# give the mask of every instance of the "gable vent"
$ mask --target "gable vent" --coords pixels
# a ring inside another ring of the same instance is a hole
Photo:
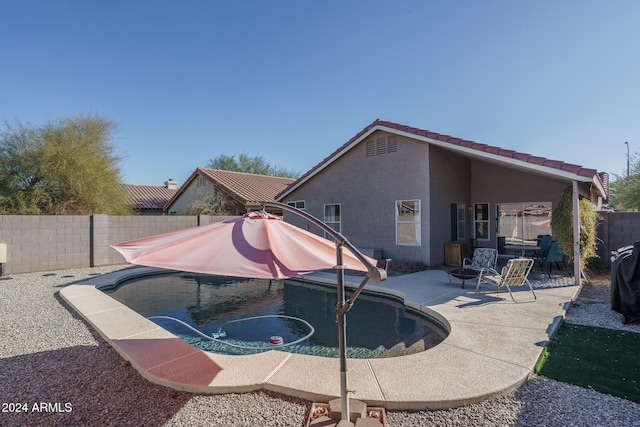
[[[388,137],[387,138],[387,151],[388,153],[397,152],[397,137],[396,135],[392,135]]]
[[[396,135],[391,135],[389,136],[381,136],[371,140],[366,141],[366,157],[370,157],[374,156],[383,155],[389,153],[398,152],[398,143]]]
[[[376,155],[379,155],[386,154],[387,149],[386,146],[386,137],[379,137],[375,139],[376,143]]]
[[[372,140],[366,142],[366,157],[370,157],[375,155],[375,142]]]

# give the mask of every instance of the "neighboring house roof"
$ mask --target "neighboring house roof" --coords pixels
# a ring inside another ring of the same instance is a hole
[[[129,200],[129,204],[136,210],[145,211],[153,210],[162,211],[166,203],[176,194],[178,190],[173,188],[168,188],[164,186],[138,185],[134,184],[121,184],[127,192]]]
[[[606,172],[599,172],[598,174],[601,182],[602,182],[603,187],[607,196],[606,199],[608,199],[610,194],[610,178],[608,173]]]
[[[551,175],[582,182],[594,181],[604,198],[608,198],[608,191],[605,190],[601,177],[596,170],[573,164],[489,145],[434,132],[378,119],[369,125],[315,166],[299,178],[286,189],[275,197],[278,201],[319,172],[373,133],[379,130],[424,141],[446,149],[458,152],[462,155],[495,163],[499,163]]]
[[[295,180],[291,178],[279,177],[238,172],[205,168],[198,167],[186,181],[184,185],[178,191],[165,206],[169,206],[180,194],[197,175],[202,176],[218,186],[235,199],[245,205],[257,205],[261,201],[274,201],[276,195],[283,191]]]

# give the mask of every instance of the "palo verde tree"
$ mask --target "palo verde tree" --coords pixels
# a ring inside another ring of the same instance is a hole
[[[0,131],[0,214],[51,215],[83,215],[95,213],[126,214],[131,212],[126,200],[126,193],[121,184],[119,162],[121,158],[116,155],[114,146],[110,141],[117,126],[114,122],[95,116],[81,116],[52,121],[38,127],[18,122],[13,127],[5,122],[5,128]]]
[[[296,178],[300,176],[299,172],[294,171],[280,166],[273,166],[266,161],[262,156],[250,156],[246,153],[242,153],[236,157],[236,155],[230,155],[221,154],[209,160],[206,166],[213,169],[241,172],[263,175],[283,177]]]
[[[570,186],[564,192],[558,205],[553,211],[551,223],[553,234],[562,250],[568,257],[570,262],[574,262],[573,210],[572,189]],[[586,199],[579,199],[579,211],[580,233],[579,242],[581,258],[580,261],[581,268],[585,267],[587,261],[597,255],[596,239],[597,231],[597,226],[600,218],[592,202]]]

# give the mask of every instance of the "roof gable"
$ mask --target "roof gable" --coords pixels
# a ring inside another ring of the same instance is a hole
[[[235,199],[246,206],[257,204],[261,201],[274,201],[276,195],[284,191],[295,179],[291,178],[279,177],[239,172],[198,167],[187,180],[181,188],[171,199],[165,206],[169,206],[172,202],[178,198],[180,194],[197,176],[201,176],[218,186]]]
[[[469,156],[500,163],[516,165],[523,168],[538,171],[542,170],[546,173],[585,182],[596,180],[602,186],[597,170],[557,160],[550,159],[512,150],[468,140],[383,120],[377,119],[332,153],[300,177],[276,197],[279,200],[309,179],[373,133],[379,130],[420,140]]]
[[[202,175],[208,178],[222,187],[230,194],[245,204],[259,202],[265,200],[275,200],[275,196],[287,188],[288,185],[295,181],[293,178],[287,178],[238,172],[204,168],[198,168]]]

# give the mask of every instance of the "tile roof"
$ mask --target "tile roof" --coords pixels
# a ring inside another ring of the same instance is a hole
[[[383,120],[377,119],[332,153],[304,174],[290,187],[293,188],[307,179],[350,146],[369,134],[376,128],[393,133],[403,133],[430,139],[445,148],[463,150],[469,153],[478,152],[475,154],[489,156],[507,163],[511,161],[519,161],[530,165],[532,169],[540,166],[587,178],[592,178],[597,174],[597,170],[557,160],[550,159],[512,150],[451,136]],[[278,195],[279,198],[285,194],[286,190]]]
[[[186,182],[190,182],[196,175],[201,175],[218,185],[225,191],[243,204],[256,204],[261,201],[274,201],[276,195],[285,190],[295,179],[291,178],[279,177],[238,172],[205,168],[198,167]]]
[[[376,126],[386,127],[390,129],[427,137],[450,144],[453,146],[467,147],[477,151],[493,154],[505,158],[505,160],[512,159],[519,160],[530,164],[534,166],[543,166],[581,176],[588,178],[592,178],[597,173],[597,169],[586,168],[582,166],[568,163],[558,160],[554,160],[529,154],[480,143],[474,141],[466,140],[443,134],[433,132],[377,119],[363,131],[366,131]]]
[[[164,186],[138,185],[134,184],[121,184],[127,192],[130,204],[137,210],[157,210],[162,211],[166,203],[177,193],[178,189],[171,189]]]

